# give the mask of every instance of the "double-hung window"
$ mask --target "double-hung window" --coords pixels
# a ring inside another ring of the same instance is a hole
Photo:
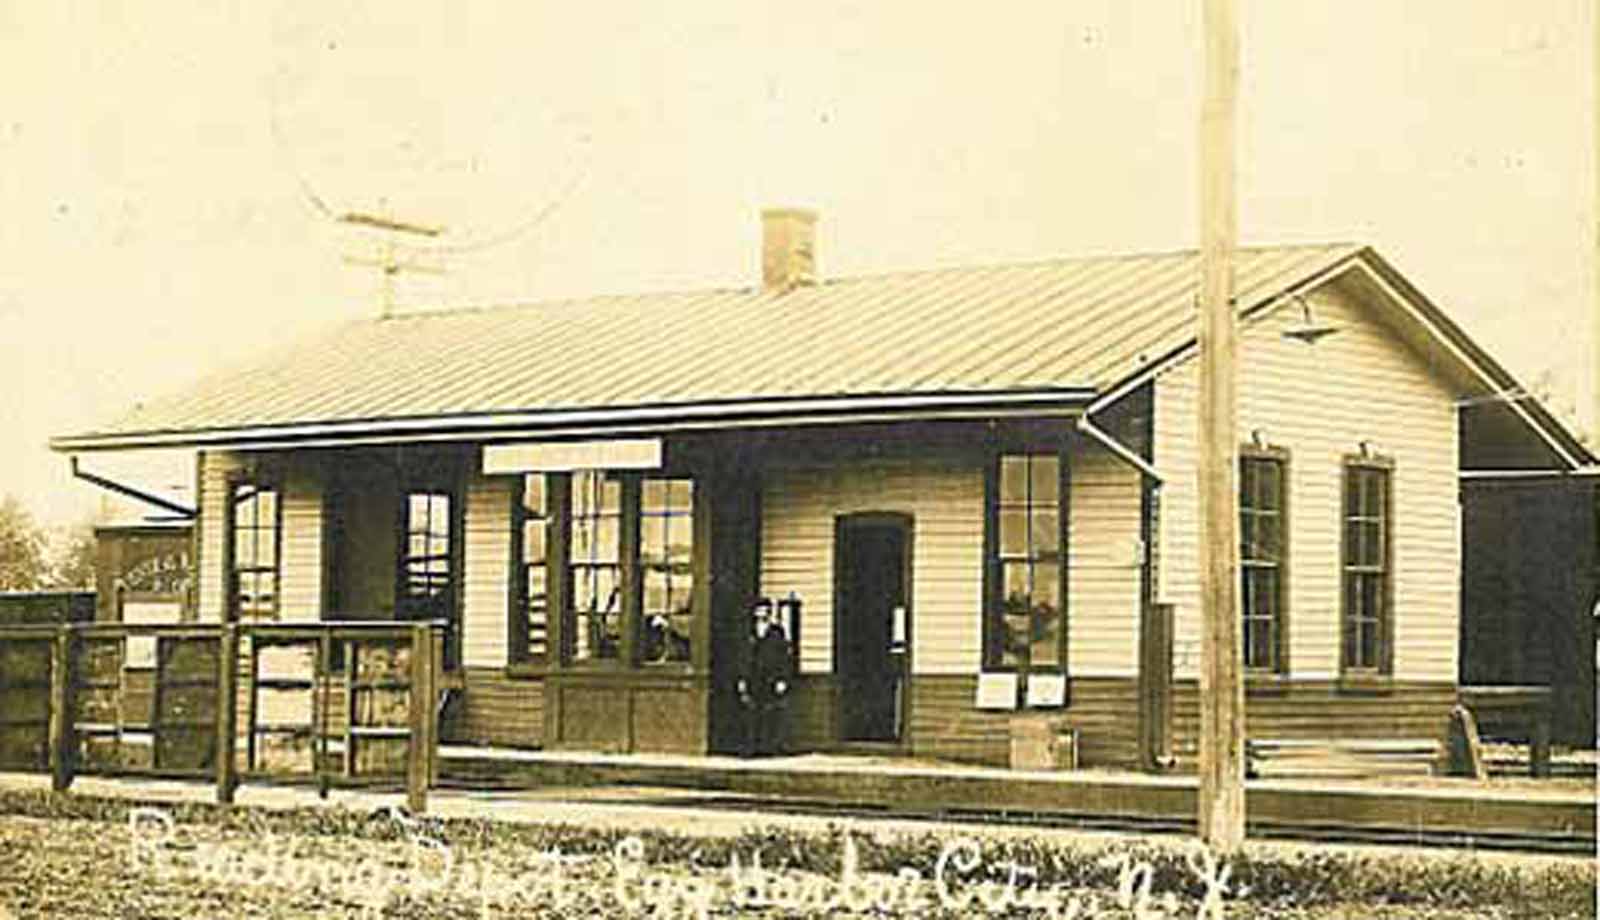
[[[400,593],[398,606],[401,619],[449,619],[455,580],[453,552],[453,503],[451,494],[441,491],[411,491],[405,494],[402,556],[400,563]]]
[[[573,662],[620,659],[624,608],[621,545],[622,521],[622,483],[619,478],[597,471],[583,471],[571,475],[568,529],[572,627],[568,644]]]
[[[1246,669],[1277,673],[1286,671],[1285,615],[1287,544],[1285,458],[1279,454],[1247,449],[1240,456],[1240,510],[1242,641]]]
[[[986,667],[1019,671],[1059,671],[1064,663],[1066,632],[1064,604],[1065,573],[1063,568],[1065,539],[1061,461],[1057,454],[1001,455],[994,480],[992,556],[989,561],[991,586],[986,623]]]
[[[1392,466],[1383,461],[1365,458],[1347,460],[1344,469],[1343,547],[1342,583],[1343,615],[1342,661],[1345,672],[1387,673],[1390,669],[1392,613]]]
[[[397,619],[415,621],[430,620],[444,622],[444,662],[454,667],[459,653],[459,621],[458,598],[460,571],[460,510],[454,491],[429,485],[413,487],[402,493],[400,540],[395,606]]]
[[[273,484],[254,480],[238,480],[231,485],[230,494],[231,513],[228,519],[231,529],[230,546],[231,550],[230,573],[233,620],[249,620],[277,619],[280,605],[279,587],[280,577],[279,557],[281,524],[280,492]]]
[[[694,585],[692,566],[694,546],[693,517],[693,482],[688,479],[645,478],[641,487],[639,564],[642,570],[643,592],[641,611],[641,660],[646,663],[689,662],[691,655],[692,598]]]

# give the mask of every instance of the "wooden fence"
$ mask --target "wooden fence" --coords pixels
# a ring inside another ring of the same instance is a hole
[[[72,591],[52,591],[12,592],[0,592],[0,626],[33,626],[92,621],[95,616],[96,593],[92,592]]]
[[[422,812],[437,771],[437,704],[443,633],[439,624],[341,622],[293,624],[148,624],[102,623],[0,628],[0,769],[49,772],[56,790],[68,789],[76,775],[128,775],[214,780],[218,802],[231,802],[240,782],[311,783],[325,793],[331,787],[405,786],[411,810]]]

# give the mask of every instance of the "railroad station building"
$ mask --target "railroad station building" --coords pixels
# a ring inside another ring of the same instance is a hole
[[[799,750],[866,751],[1004,765],[1018,716],[1039,716],[1075,730],[1081,765],[1148,766],[1195,756],[1199,638],[1195,321],[1198,255],[1176,252],[827,278],[817,272],[814,214],[766,211],[760,282],[744,288],[410,313],[357,322],[141,407],[113,423],[52,441],[65,454],[175,446],[197,450],[193,619],[215,621],[439,620],[447,623],[445,740],[554,749],[704,753],[731,749],[738,714],[732,671],[757,599],[775,601],[798,650],[790,743]],[[1457,699],[1460,669],[1463,480],[1585,471],[1596,459],[1430,300],[1369,246],[1248,247],[1238,252],[1242,626],[1249,731],[1266,737],[1437,736]]]

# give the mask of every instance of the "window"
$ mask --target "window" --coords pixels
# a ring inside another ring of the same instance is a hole
[[[1059,458],[1052,454],[1001,456],[993,500],[995,534],[990,562],[991,588],[988,623],[987,666],[1021,671],[1059,669],[1064,663],[1065,640],[1063,547],[1064,531],[1062,472]]]
[[[1259,454],[1246,447],[1240,458],[1240,506],[1242,640],[1245,666],[1250,669],[1274,672],[1284,672],[1286,663],[1284,634],[1285,569],[1287,540],[1286,519],[1285,462],[1281,456]]]
[[[251,481],[237,481],[231,487],[231,569],[233,618],[237,620],[277,619],[279,610],[279,570],[280,494],[272,485]]]
[[[620,480],[600,472],[586,471],[571,476],[569,543],[572,628],[569,644],[573,661],[620,658],[621,650],[623,605],[621,560],[622,485]]]
[[[1348,461],[1344,470],[1343,557],[1342,589],[1343,599],[1343,666],[1348,671],[1389,671],[1389,631],[1392,591],[1391,568],[1391,467],[1379,462],[1363,459]]]
[[[640,565],[643,573],[642,632],[641,660],[646,663],[689,662],[691,649],[692,599],[694,584],[691,564],[693,553],[693,482],[687,479],[647,479],[642,484],[640,519]]]
[[[521,659],[540,661],[547,659],[549,644],[548,589],[548,570],[549,508],[546,499],[546,482],[543,474],[523,476],[522,493],[516,506],[516,521],[518,560],[515,573],[516,585],[513,615],[522,619],[513,632],[521,638]]]
[[[452,619],[454,576],[452,536],[452,497],[448,493],[433,491],[413,491],[406,494],[402,557],[400,565],[401,589],[397,606],[400,619]]]

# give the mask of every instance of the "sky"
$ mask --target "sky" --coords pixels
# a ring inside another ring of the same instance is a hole
[[[942,4],[899,2],[604,4],[479,2],[55,4],[39,0],[0,6],[0,329],[0,492],[18,495],[47,523],[73,521],[96,510],[99,495],[44,446],[50,436],[84,430],[258,351],[385,308],[379,272],[351,261],[376,257],[382,242],[332,219],[348,211],[373,212],[444,228],[395,283],[395,309],[410,310],[604,293],[747,285],[759,280],[759,209],[802,205],[820,211],[818,262],[822,275],[1188,247],[1197,244],[1200,3],[1116,0]],[[1239,221],[1245,243],[1351,240],[1372,244],[1524,381],[1552,380],[1557,404],[1593,427],[1596,306],[1596,0],[1296,0],[1240,0]],[[86,457],[85,465],[156,487],[186,483],[193,461],[181,454]]]

